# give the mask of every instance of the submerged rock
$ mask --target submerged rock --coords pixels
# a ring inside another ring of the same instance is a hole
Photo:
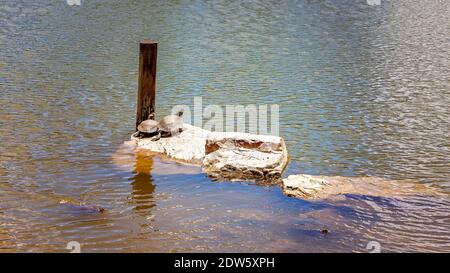
[[[73,209],[74,209],[81,212],[85,211],[86,212],[97,212],[102,213],[106,211],[107,210],[103,207],[96,205],[92,204],[88,204],[81,202],[77,203],[70,200],[64,199],[58,203],[67,205]]]
[[[288,155],[284,140],[280,137],[263,135],[254,135],[245,133],[223,132],[213,132],[207,135],[205,150],[206,155],[203,161],[203,170],[212,177],[218,179],[241,180],[275,181],[279,179],[288,162]]]
[[[284,193],[289,196],[307,199],[324,199],[341,195],[352,194],[386,197],[392,197],[410,195],[441,195],[438,191],[426,185],[415,182],[403,180],[388,180],[376,177],[351,177],[329,176],[315,176],[303,174],[291,175],[282,180],[282,188]]]
[[[184,174],[189,175],[202,173],[201,167],[193,164],[182,164],[169,159],[162,156],[158,157],[154,157],[154,153],[152,151],[144,149],[136,149],[135,141],[127,141],[121,145],[117,151],[112,156],[112,160],[116,166],[125,171],[138,173],[142,173],[154,175],[167,175]]]
[[[329,234],[329,230],[327,229],[321,229],[320,232],[325,235]]]

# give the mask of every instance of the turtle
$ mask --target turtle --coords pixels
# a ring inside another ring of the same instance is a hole
[[[176,115],[170,115],[166,116],[159,122],[158,127],[158,135],[157,135],[151,140],[155,141],[159,140],[161,136],[162,137],[174,136],[182,132],[183,122],[183,114],[184,112],[185,111],[181,110],[176,113]]]
[[[159,122],[158,122],[152,118],[154,118],[154,113],[150,113],[152,114],[149,114],[148,119],[143,121],[139,124],[137,128],[139,130],[132,136],[140,138],[157,133],[159,129],[158,128]]]

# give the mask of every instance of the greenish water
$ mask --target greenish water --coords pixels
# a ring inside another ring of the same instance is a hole
[[[311,202],[285,197],[277,187],[265,187],[244,183],[216,183],[194,169],[144,156],[131,156],[131,167],[123,168],[114,163],[113,156],[133,130],[136,106],[138,41],[149,38],[158,40],[157,115],[165,115],[176,104],[193,104],[193,96],[201,96],[204,104],[278,104],[280,108],[280,135],[285,138],[292,159],[285,174],[301,173],[352,176],[372,175],[389,179],[411,179],[419,183],[427,183],[448,193],[450,189],[450,59],[449,26],[450,4],[445,1],[382,1],[382,6],[368,6],[365,1],[196,1],[82,1],[81,6],[69,6],[63,1],[0,1],[0,251],[64,251],[68,241],[79,241],[84,251],[364,251],[368,241],[380,241],[383,251],[450,251],[450,200],[443,197],[377,198],[369,196],[350,196],[344,201]],[[107,213],[89,213],[58,202],[62,199],[77,200],[106,207]],[[325,226],[332,231],[326,237],[317,231]]]

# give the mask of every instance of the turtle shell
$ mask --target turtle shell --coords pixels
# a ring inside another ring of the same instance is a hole
[[[168,132],[176,131],[177,130],[183,126],[183,119],[181,116],[173,115],[169,115],[165,117],[159,122],[159,128],[161,131]]]
[[[157,131],[158,129],[158,122],[154,120],[149,119],[140,123],[137,128],[138,130],[139,131],[143,133],[153,133]]]

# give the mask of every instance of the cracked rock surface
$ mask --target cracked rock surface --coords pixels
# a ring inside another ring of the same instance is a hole
[[[213,132],[207,135],[205,150],[206,154],[203,163],[203,170],[213,178],[233,180],[250,180],[275,181],[279,179],[288,162],[288,158],[287,151],[284,140],[280,137],[263,135],[255,135],[244,133],[226,132],[228,133],[217,132]]]

